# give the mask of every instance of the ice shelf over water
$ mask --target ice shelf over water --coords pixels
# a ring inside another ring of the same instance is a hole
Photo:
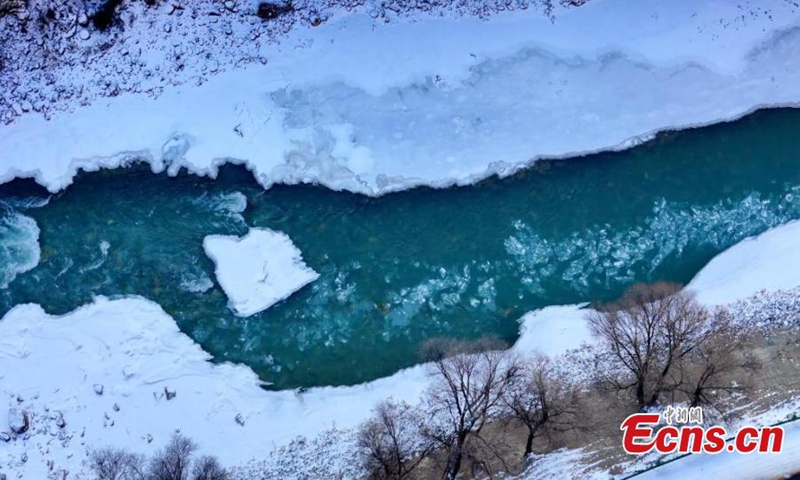
[[[255,372],[242,365],[212,364],[208,354],[178,329],[173,319],[152,302],[139,298],[112,300],[100,297],[93,303],[61,317],[49,316],[37,305],[18,305],[0,321],[0,397],[5,403],[0,405],[0,432],[5,429],[12,412],[23,410],[31,416],[31,434],[11,440],[0,451],[0,472],[22,472],[24,478],[45,478],[48,460],[74,473],[82,470],[86,450],[106,445],[125,447],[137,452],[152,453],[177,429],[196,440],[204,452],[217,454],[226,465],[239,465],[253,458],[261,458],[300,435],[312,437],[332,427],[347,429],[364,420],[377,402],[391,396],[399,400],[417,401],[427,382],[423,365],[404,370],[392,376],[357,386],[314,388],[304,392],[287,391],[271,392],[261,389]],[[747,240],[716,257],[691,285],[703,300],[716,289],[747,294],[754,282],[774,288],[800,287],[800,269],[784,269],[780,283],[766,283],[774,272],[762,265],[794,265],[800,256],[800,248],[782,248],[797,239],[797,222],[773,229],[754,240]],[[587,329],[580,324],[586,312],[579,305],[547,308],[522,317],[521,336],[513,348],[522,355],[538,351],[554,355],[590,339]],[[783,475],[784,454],[779,454],[761,470],[766,474]],[[752,262],[748,244],[761,244],[757,262]],[[796,442],[797,430],[787,431],[787,442]],[[168,401],[166,391],[177,394]]]
[[[120,92],[116,96],[85,99],[88,104],[53,112],[49,121],[37,112],[20,110],[20,116],[0,128],[0,183],[16,177],[33,177],[54,192],[70,184],[77,170],[116,166],[136,158],[149,161],[155,169],[176,172],[181,165],[196,173],[214,175],[218,166],[227,161],[246,163],[264,187],[277,182],[312,182],[373,195],[423,184],[439,186],[472,182],[493,173],[507,174],[541,156],[560,156],[611,148],[624,148],[662,129],[704,124],[736,117],[764,105],[796,105],[800,97],[800,8],[792,2],[774,0],[731,2],[726,0],[651,2],[628,0],[594,0],[576,8],[555,8],[553,21],[536,8],[499,13],[487,19],[444,13],[440,16],[412,12],[389,22],[361,13],[339,12],[315,28],[293,27],[281,42],[262,42],[258,56],[264,60],[217,73],[216,55],[208,53],[206,61],[196,61],[197,52],[174,52],[171,37],[147,46],[165,58],[192,57],[187,67],[205,82],[163,86],[157,98],[146,92]],[[152,42],[151,28],[163,28],[156,14],[153,27],[144,22],[126,26],[124,35]],[[62,72],[73,84],[83,68],[90,77],[94,62]],[[119,64],[126,64],[122,53],[112,47],[102,57],[120,55]],[[181,28],[192,31],[190,16],[183,15]],[[127,73],[109,73],[108,81]],[[195,29],[222,28],[203,24]]]
[[[212,235],[206,236],[203,243],[206,254],[216,263],[216,279],[229,299],[231,308],[240,316],[250,316],[265,310],[320,277],[302,261],[301,252],[293,244],[286,234],[262,228],[251,228],[246,236],[239,238],[234,236]]]

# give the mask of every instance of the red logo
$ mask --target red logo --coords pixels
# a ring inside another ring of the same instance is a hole
[[[724,451],[743,453],[779,453],[783,447],[784,430],[781,426],[761,427],[746,426],[739,429],[730,441],[725,441],[728,436],[725,428],[720,426],[705,427],[701,425],[687,423],[673,426],[671,420],[665,425],[659,426],[663,415],[656,413],[639,413],[628,416],[619,427],[623,432],[622,445],[627,454],[641,455],[654,450],[662,454],[677,453],[705,453],[714,454]]]

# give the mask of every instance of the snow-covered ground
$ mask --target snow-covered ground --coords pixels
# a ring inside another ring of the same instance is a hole
[[[45,478],[48,460],[76,474],[88,448],[109,445],[125,446],[136,452],[149,453],[163,445],[177,428],[197,441],[205,452],[216,454],[229,466],[244,463],[252,458],[265,458],[269,452],[300,435],[313,436],[332,426],[351,427],[367,416],[371,406],[390,395],[413,402],[425,384],[422,368],[414,368],[362,386],[343,388],[319,388],[301,394],[294,391],[269,392],[261,389],[256,374],[246,366],[209,363],[210,356],[178,329],[176,323],[154,303],[138,298],[114,300],[102,298],[63,317],[51,317],[36,305],[18,305],[0,321],[0,431],[8,431],[7,412],[11,409],[29,412],[31,429],[8,443],[0,441],[0,473],[20,474],[22,478]],[[58,427],[58,419],[63,418],[66,425]]]
[[[18,473],[26,478],[44,478],[50,460],[58,467],[78,472],[89,448],[105,445],[123,446],[140,453],[151,453],[177,429],[197,440],[203,451],[216,453],[227,466],[262,458],[300,435],[311,438],[332,427],[351,428],[367,417],[373,405],[390,396],[414,403],[426,385],[424,366],[418,366],[376,381],[352,387],[317,388],[304,392],[287,391],[273,392],[261,389],[256,375],[247,366],[209,363],[209,355],[178,329],[174,321],[154,303],[138,298],[111,300],[102,298],[63,317],[48,316],[38,305],[18,305],[0,321],[0,394],[6,404],[0,408],[0,431],[7,430],[10,410],[28,412],[31,430],[0,446],[0,472]],[[522,354],[539,351],[551,354],[579,346],[589,335],[580,323],[585,313],[580,306],[550,307],[523,317],[520,341],[513,347]],[[777,248],[796,238],[796,223],[763,234],[755,241],[762,245],[760,263],[738,271],[736,275],[712,275],[718,265],[740,265],[751,253],[739,245],[719,255],[697,278],[715,278],[714,283],[692,282],[702,299],[706,285],[734,292],[753,282],[760,265],[795,262],[800,250]],[[782,282],[770,286],[785,288],[800,286],[800,269],[786,269],[778,273]],[[794,445],[795,430],[787,434],[787,445]]]
[[[236,69],[230,53],[236,46],[203,42],[203,56],[187,47],[195,38],[235,26],[223,16],[141,13],[142,20],[124,28],[125,44],[106,49],[96,60],[54,71],[52,81],[74,84],[90,92],[96,83],[80,84],[81,78],[95,78],[98,65],[117,64],[121,70],[105,72],[103,79],[123,85],[128,65],[182,59],[192,81],[157,88],[159,94],[140,88],[122,89],[112,97],[92,96],[79,100],[52,96],[65,110],[49,112],[50,120],[30,109],[0,128],[0,182],[21,176],[33,177],[53,191],[67,187],[77,170],[113,166],[135,158],[147,159],[156,170],[183,165],[200,174],[213,174],[220,162],[246,162],[263,186],[279,182],[318,182],[333,188],[376,194],[420,184],[441,185],[470,182],[493,173],[508,173],[538,157],[624,147],[659,130],[731,119],[762,105],[795,105],[800,99],[800,7],[784,0],[639,2],[634,0],[595,0],[577,8],[556,7],[554,22],[537,8],[504,12],[485,19],[443,11],[434,14],[409,11],[389,22],[367,14],[330,10],[330,17],[317,27],[294,25],[279,43],[254,40],[247,44],[249,63]],[[180,37],[152,35],[178,21]],[[224,72],[215,67],[221,60],[231,63]],[[258,30],[250,22],[239,27]],[[96,48],[83,53],[98,55]]]
[[[800,421],[795,421],[783,426],[784,430],[784,438],[782,452],[778,454],[735,454],[725,451],[715,455],[691,455],[647,472],[635,478],[643,480],[655,479],[659,480],[695,478],[724,478],[734,480],[773,480],[779,478],[787,478],[791,475],[800,471]]]
[[[698,300],[709,305],[719,305],[732,302],[753,295],[762,290],[783,290],[797,287],[800,277],[800,221],[794,221],[780,227],[769,230],[760,235],[745,240],[733,246],[721,255],[713,259],[697,274],[687,287],[698,292]]]
[[[229,299],[230,306],[239,316],[250,316],[265,310],[318,278],[318,274],[305,264],[302,260],[301,252],[297,249],[286,234],[262,228],[251,228],[247,235],[240,238],[234,236],[212,235],[205,237],[203,244],[206,253],[215,263],[217,280]]]

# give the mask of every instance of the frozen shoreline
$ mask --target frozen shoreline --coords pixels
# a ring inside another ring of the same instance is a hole
[[[199,86],[187,83],[167,88],[155,99],[144,93],[124,93],[53,115],[49,122],[33,111],[0,128],[0,146],[5,154],[0,166],[0,182],[30,176],[53,192],[68,187],[77,171],[119,166],[135,159],[149,161],[154,170],[175,173],[182,166],[199,175],[214,175],[218,166],[226,162],[245,163],[265,189],[276,183],[320,183],[326,187],[376,195],[421,185],[444,186],[471,183],[493,174],[508,175],[537,158],[570,156],[599,150],[627,148],[661,130],[691,127],[737,118],[757,108],[774,105],[794,106],[800,99],[800,59],[794,53],[800,45],[800,8],[778,0],[740,8],[722,0],[699,5],[687,0],[647,6],[627,0],[595,0],[575,9],[557,10],[555,24],[535,10],[506,12],[488,18],[414,16],[384,24],[363,14],[342,14],[316,28],[293,28],[281,44],[262,44],[260,53],[268,61],[216,74]]]
[[[50,459],[59,467],[78,472],[87,449],[109,444],[151,454],[177,428],[195,439],[204,451],[212,452],[228,465],[242,465],[252,458],[266,458],[269,453],[301,435],[312,438],[330,428],[351,428],[368,416],[373,405],[389,396],[414,403],[426,385],[424,366],[413,367],[376,381],[350,387],[313,388],[305,392],[261,390],[256,374],[245,365],[209,364],[210,356],[178,329],[176,323],[154,303],[140,298],[112,300],[101,298],[62,317],[48,316],[38,305],[18,305],[0,321],[0,391],[7,404],[0,405],[0,430],[6,429],[8,407],[24,409],[32,415],[31,433],[5,444],[0,453],[0,471],[20,471],[34,479],[43,475]],[[749,239],[719,255],[689,284],[703,300],[705,292],[719,290],[747,294],[771,265],[797,261],[798,248],[785,248],[797,242],[798,221]],[[513,348],[519,352],[543,351],[552,355],[579,346],[588,336],[581,306],[553,306],[528,314],[521,321],[521,336]],[[800,286],[800,269],[784,269],[779,276],[770,277],[770,289],[786,289]],[[750,245],[757,245],[762,253],[757,264],[748,264]],[[177,394],[172,400],[165,399],[165,389]],[[727,266],[738,267],[736,276],[729,275]],[[57,424],[62,415],[67,425],[61,429]],[[97,394],[97,385],[102,385],[102,395]],[[259,437],[257,446],[249,439]],[[20,461],[26,451],[27,462]],[[732,293],[726,301],[736,300]]]

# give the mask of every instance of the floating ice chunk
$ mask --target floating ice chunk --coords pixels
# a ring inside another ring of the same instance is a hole
[[[252,228],[247,235],[241,238],[233,236],[211,235],[204,238],[204,251],[215,263],[217,280],[228,297],[232,308],[239,316],[250,316],[266,309],[284,299],[319,277],[317,273],[303,263],[300,251],[293,244],[287,235],[267,229]]]
[[[196,293],[203,293],[213,288],[213,281],[203,272],[202,274],[196,277],[186,276],[182,278],[180,284],[181,288],[189,292]]]

